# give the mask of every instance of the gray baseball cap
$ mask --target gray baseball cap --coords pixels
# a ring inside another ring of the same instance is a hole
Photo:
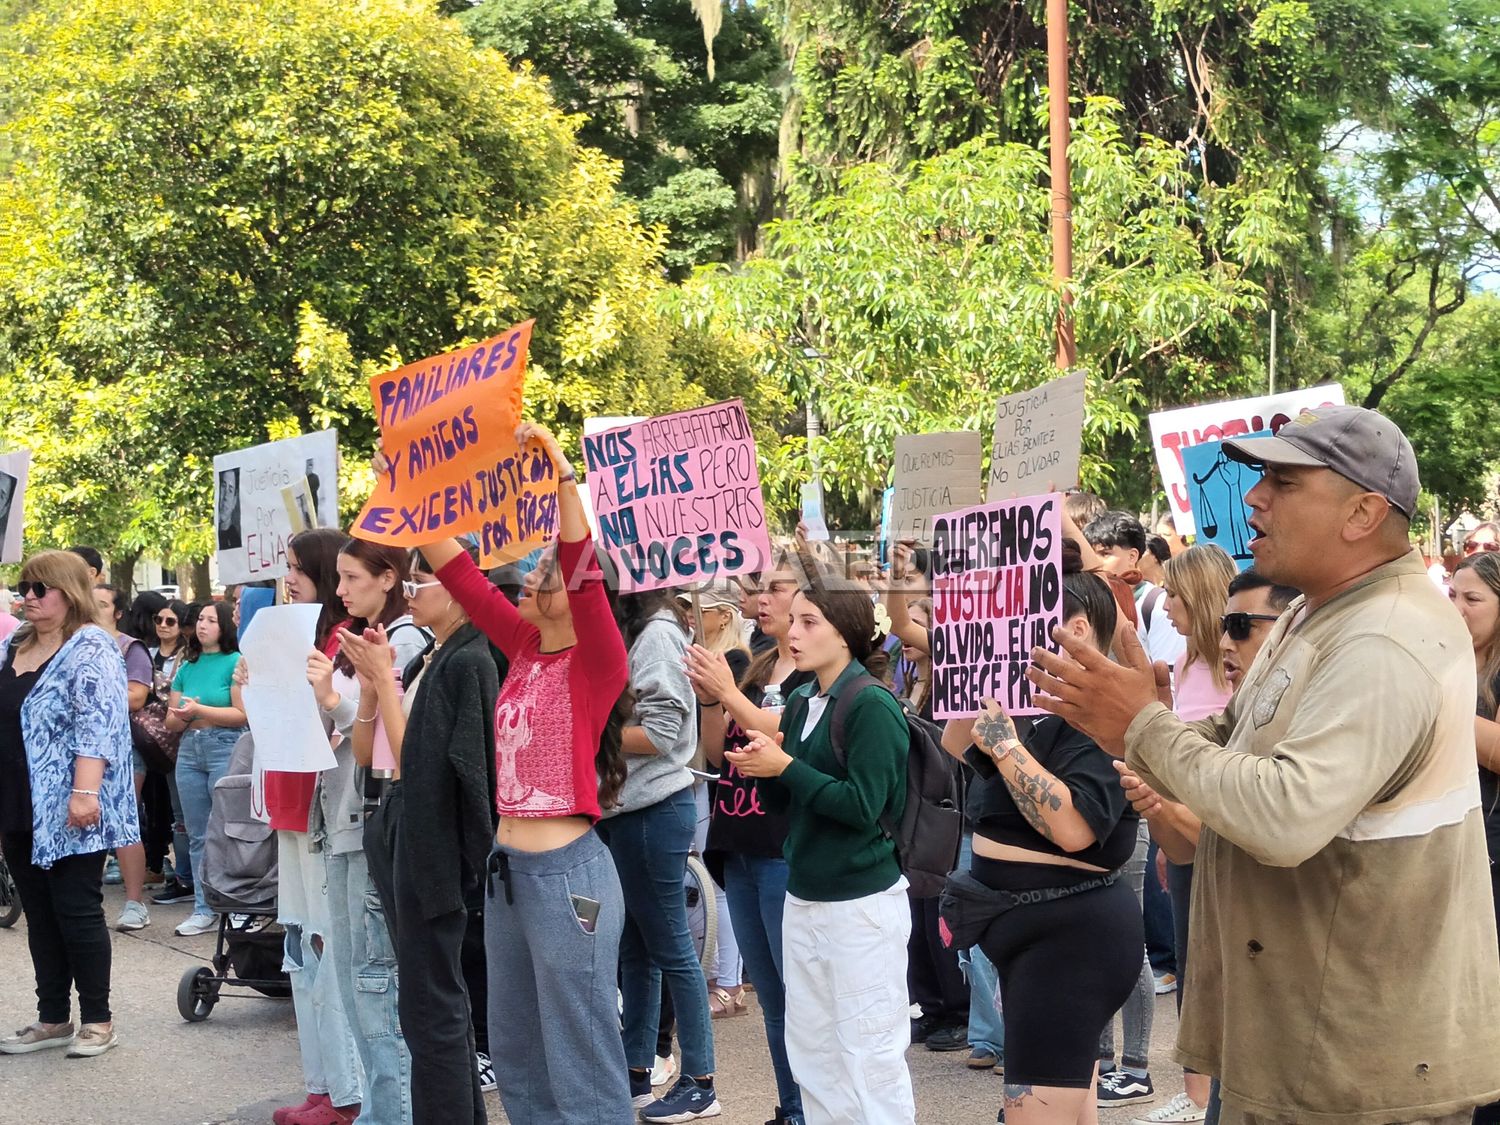
[[[1420,486],[1417,464],[1411,444],[1395,423],[1373,410],[1355,406],[1333,405],[1304,411],[1283,425],[1275,437],[1224,440],[1223,451],[1233,460],[1254,466],[1271,465],[1329,468],[1364,489],[1382,495],[1409,520],[1416,508]]]

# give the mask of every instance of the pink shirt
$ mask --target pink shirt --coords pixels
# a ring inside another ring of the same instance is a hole
[[[18,628],[20,623],[18,619],[10,614],[5,612],[0,612],[0,642],[6,638]]]
[[[1228,687],[1221,689],[1215,685],[1210,666],[1202,660],[1195,660],[1191,665],[1185,666],[1187,658],[1185,653],[1177,662],[1175,669],[1174,711],[1184,722],[1194,722],[1223,711],[1232,693]]]

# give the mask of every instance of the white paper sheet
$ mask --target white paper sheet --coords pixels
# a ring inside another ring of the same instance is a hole
[[[291,772],[320,772],[333,767],[336,763],[323,724],[314,692],[306,677],[307,654],[312,650],[321,607],[315,603],[265,607],[257,612],[241,646],[251,677],[241,693],[255,745],[255,769]]]

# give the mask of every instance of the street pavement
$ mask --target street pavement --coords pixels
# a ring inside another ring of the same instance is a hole
[[[66,1059],[62,1051],[0,1057],[0,1122],[16,1125],[55,1122],[82,1125],[268,1125],[273,1108],[303,1100],[292,1004],[244,990],[227,990],[206,1021],[190,1024],[181,1019],[176,1006],[177,985],[185,970],[211,961],[214,937],[177,938],[171,931],[191,910],[186,905],[151,908],[152,926],[132,934],[115,933],[112,1004],[122,1045],[97,1059]],[[920,1125],[979,1125],[994,1122],[1004,1080],[997,1074],[967,1070],[964,1052],[936,1053],[915,1045],[909,1053]],[[724,1107],[722,1125],[760,1125],[771,1116],[776,1098],[762,1026],[752,998],[748,1015],[715,1021],[719,1098]],[[33,981],[23,919],[11,930],[0,930],[0,1027],[9,1031],[35,1020]],[[1155,1108],[1182,1087],[1169,1055],[1177,1024],[1172,996],[1158,997],[1151,1061],[1158,1092],[1157,1102],[1101,1113],[1102,1125],[1127,1125],[1133,1115]],[[120,887],[107,887],[106,914],[112,922],[124,901]],[[487,1098],[490,1122],[507,1121],[496,1094]]]

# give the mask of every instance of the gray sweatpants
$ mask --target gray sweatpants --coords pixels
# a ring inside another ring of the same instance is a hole
[[[631,1125],[637,1120],[631,1101],[617,1006],[617,962],[625,915],[622,892],[611,855],[592,830],[567,846],[542,853],[530,853],[495,845],[489,860],[485,904],[490,1044],[501,1100],[512,1125]],[[598,904],[597,920],[589,933],[582,920]]]

